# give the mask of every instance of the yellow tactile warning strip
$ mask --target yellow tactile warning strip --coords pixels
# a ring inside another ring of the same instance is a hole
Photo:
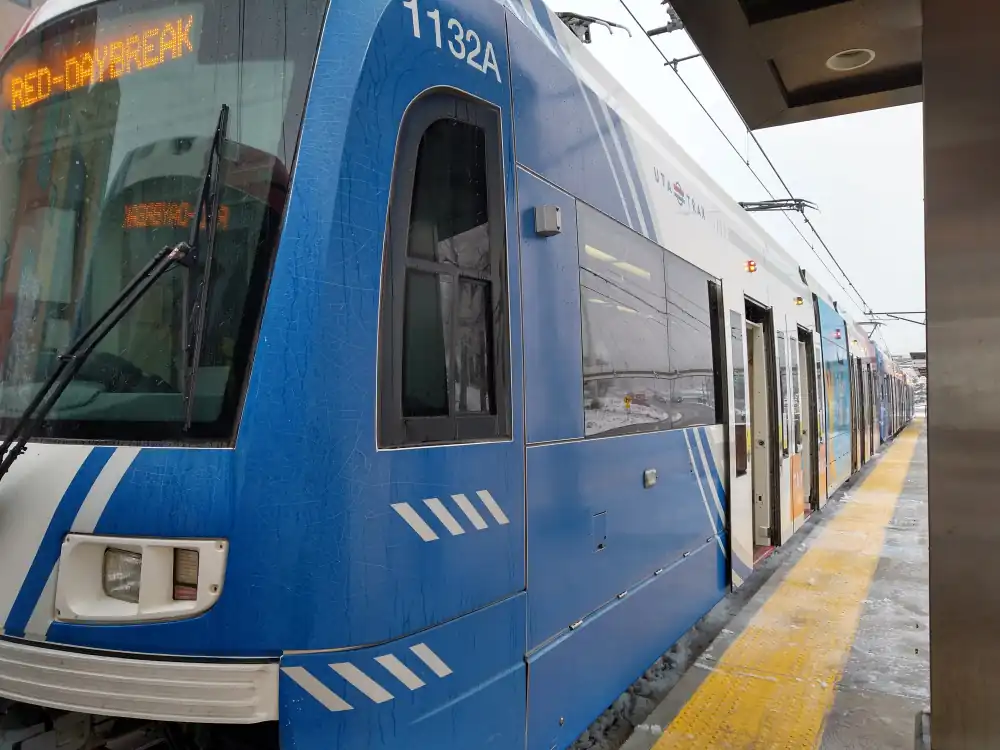
[[[884,529],[891,519],[911,462],[922,426],[914,425],[905,430],[865,480],[853,492],[852,499],[823,527],[806,552],[729,648],[655,744],[654,750],[690,749],[729,750],[792,750],[815,748],[820,743],[825,718],[833,703],[835,688],[843,673],[870,584],[876,570],[884,540]]]

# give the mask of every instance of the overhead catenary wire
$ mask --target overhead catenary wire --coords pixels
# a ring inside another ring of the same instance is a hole
[[[749,159],[743,154],[704,105],[678,70],[677,62],[670,59],[653,39],[624,0],[619,0],[623,8],[635,24],[663,59],[667,67],[672,69],[677,78],[730,146],[771,199],[775,199],[774,194],[749,163]],[[788,214],[783,215],[830,276],[849,297],[854,296],[864,314],[869,314],[871,307],[849,277],[815,226],[803,212],[803,219],[847,283],[848,287],[844,286],[800,228]],[[735,106],[725,89],[720,85],[731,105],[740,117],[747,135],[754,143],[779,181],[782,187],[790,198],[794,197],[781,175],[757,138]]]

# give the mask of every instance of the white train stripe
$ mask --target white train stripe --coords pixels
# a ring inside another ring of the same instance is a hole
[[[408,503],[396,503],[391,506],[403,519],[425,542],[436,541],[439,537]]]
[[[387,654],[374,659],[404,685],[412,691],[423,687],[426,683],[418,676],[402,663],[395,655]]]
[[[700,473],[699,473],[694,455],[692,451],[691,439],[686,429],[683,433],[692,468],[696,478],[704,507],[717,542],[725,557],[726,549],[717,529],[714,515],[711,510],[708,503]]]
[[[64,495],[93,449],[90,445],[29,444],[27,452],[14,462],[0,489],[0,505],[5,519],[17,519],[17,523],[0,522],[0,548],[3,554],[4,566],[0,579],[0,630],[4,627],[43,539]]]
[[[410,651],[423,661],[438,677],[443,678],[453,673],[450,667],[442,660],[423,642],[414,646],[410,647]]]
[[[636,188],[629,165],[608,106],[608,98],[598,97],[603,116],[608,126],[611,140],[619,159],[633,203],[642,234],[648,237],[649,233]]]
[[[467,517],[477,530],[482,530],[487,528],[487,524],[481,515],[464,493],[451,496],[454,501]]]
[[[126,473],[138,455],[141,449],[137,447],[119,447],[104,466],[89,491],[71,527],[72,532],[89,534],[93,533],[111,497]]]
[[[476,493],[487,509],[499,524],[506,525],[510,523],[508,518],[488,490],[481,490]]]
[[[139,453],[141,449],[137,447],[121,447],[116,449],[101,471],[85,498],[71,526],[70,531],[87,534],[93,533],[111,497]],[[58,568],[58,561],[53,568],[39,598],[35,604],[25,630],[25,637],[31,640],[44,641],[55,614],[55,585]]]
[[[303,667],[283,667],[282,671],[302,688],[331,712],[352,711],[354,707],[334,693]]]
[[[423,501],[425,504],[452,535],[456,536],[466,533],[463,528],[445,507],[438,498],[430,498]]]
[[[587,89],[576,63],[562,46],[557,37],[550,37],[542,26],[537,17],[535,8],[532,0],[523,0],[523,6],[528,17],[539,37],[557,57],[567,64],[573,74],[580,91],[580,95],[585,103],[607,159],[610,171],[622,204],[627,223],[631,229],[635,229],[628,203],[618,173],[616,166],[596,114],[588,96]],[[549,14],[548,18],[550,24],[554,29],[559,28],[555,25],[563,23],[553,14]],[[542,12],[548,14],[550,10],[542,3]],[[637,211],[639,206],[634,206]]]
[[[704,466],[706,475],[706,481],[709,486],[709,494],[713,500],[723,525],[725,524],[726,514],[719,497],[717,484],[713,478],[712,469],[708,459],[705,454],[702,441],[695,436],[692,439],[697,449],[698,454]],[[705,433],[706,440],[709,439],[707,433]]]
[[[55,613],[55,589],[58,561],[50,574],[48,579],[25,627],[25,637],[30,640],[44,641]]]
[[[352,685],[376,703],[382,703],[393,700],[393,695],[353,664],[347,663],[337,663],[328,665]]]

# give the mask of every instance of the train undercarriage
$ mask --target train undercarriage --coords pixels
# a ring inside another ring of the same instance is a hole
[[[108,717],[62,711],[11,701],[0,697],[0,750],[278,750],[278,722],[247,725],[187,724]]]

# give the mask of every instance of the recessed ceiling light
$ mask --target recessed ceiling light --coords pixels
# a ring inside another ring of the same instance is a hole
[[[869,49],[850,49],[838,53],[830,57],[826,62],[826,67],[834,71],[843,72],[858,69],[871,63],[875,57],[875,53]]]

